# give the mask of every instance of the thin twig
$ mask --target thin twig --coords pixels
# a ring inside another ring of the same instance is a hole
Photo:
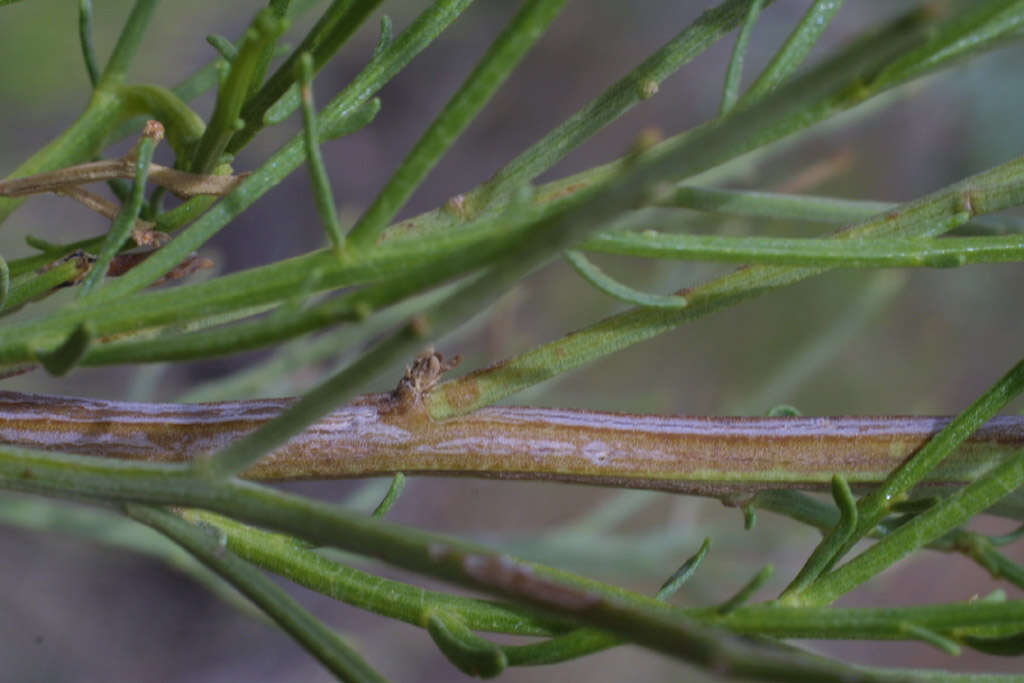
[[[18,197],[49,192],[63,192],[78,185],[120,178],[134,178],[134,155],[130,154],[116,159],[84,163],[30,176],[0,181],[0,196]],[[223,196],[238,186],[247,174],[228,175],[194,174],[181,171],[154,163],[150,165],[148,180],[171,191],[177,196],[184,198],[200,195]]]

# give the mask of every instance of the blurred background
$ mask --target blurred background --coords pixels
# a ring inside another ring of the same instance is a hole
[[[944,414],[957,412],[1020,358],[1022,268],[1014,263],[945,270],[835,272],[705,318],[512,398],[514,403],[658,413],[759,415],[784,402],[809,415],[881,413]],[[328,675],[278,630],[239,614],[186,576],[150,558],[70,537],[0,526],[0,679],[26,681],[327,681]],[[705,564],[677,598],[679,604],[702,605],[728,597],[766,562],[777,572],[758,598],[778,594],[818,539],[816,533],[765,512],[753,531],[744,531],[741,513],[713,501],[666,495],[544,484],[413,478],[390,516],[399,521],[481,540],[525,556],[650,593],[711,535],[714,544]],[[1022,72],[1024,45],[1011,45],[883,97],[739,164],[727,182],[736,187],[892,201],[909,200],[1020,154],[1024,147]],[[412,199],[402,216],[417,214],[475,186],[667,41],[712,3],[589,1],[570,5]],[[326,146],[323,152],[343,219],[354,222],[519,4],[481,0],[381,92],[382,110],[370,127]],[[34,0],[0,8],[0,103],[0,174],[6,174],[70,123],[88,99],[89,88],[78,45],[76,3]],[[438,348],[463,355],[462,372],[506,358],[623,309],[557,263],[543,270]],[[643,128],[674,135],[715,115],[734,33],[664,83],[658,95],[632,110],[541,179],[554,179],[621,156]],[[307,251],[324,242],[305,173],[300,169],[219,234],[204,252],[223,274]],[[203,37],[214,32],[235,40],[263,2],[178,0],[161,6],[129,79],[171,86],[216,56]],[[267,359],[268,352],[199,363],[79,371],[59,380],[36,373],[4,381],[4,389],[138,400],[174,400],[202,383]],[[396,681],[460,680],[423,630],[377,617],[292,586],[294,594],[357,645],[371,663]],[[848,597],[841,604],[880,605],[966,599],[996,586],[965,558],[921,553]],[[504,681],[701,679],[683,664],[629,646],[553,667],[507,671]],[[26,202],[0,231],[0,252],[8,259],[29,255],[25,233],[63,242],[103,232],[106,223],[68,200],[45,195]],[[865,664],[1011,672],[1020,663],[968,653],[952,659],[921,644],[807,643],[820,651]],[[602,265],[635,287],[665,294],[729,269],[717,266],[598,259]],[[766,9],[753,34],[745,73],[749,84],[809,4],[786,0]],[[366,63],[376,39],[378,12],[316,79],[317,102],[324,103]],[[914,3],[874,2],[844,6],[811,60]],[[693,230],[738,234],[812,234],[823,227],[694,215]],[[287,488],[371,509],[387,482],[317,482]],[[95,7],[95,43],[102,64],[132,3],[106,0]],[[237,159],[236,170],[253,168],[299,128],[294,118],[257,138]],[[382,4],[400,32],[428,3],[393,0]],[[260,394],[299,392],[320,377],[327,367],[309,369]],[[385,575],[433,585],[387,567],[355,563]],[[396,367],[369,390],[390,389],[401,372]],[[205,117],[214,102],[210,93],[193,104]],[[53,307],[68,300],[62,293],[40,305]],[[292,43],[310,22],[293,24]]]

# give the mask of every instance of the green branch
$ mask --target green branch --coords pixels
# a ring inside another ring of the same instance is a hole
[[[378,558],[401,567],[529,603],[613,633],[622,638],[669,655],[702,664],[715,662],[719,671],[763,679],[838,681],[842,680],[897,681],[895,674],[859,673],[842,665],[797,653],[740,641],[694,620],[696,616],[646,597],[541,565],[525,563],[474,544],[352,513],[338,507],[232,480],[214,481],[192,476],[186,468],[111,461],[104,459],[4,448],[0,450],[0,486],[51,495],[73,494],[86,499],[194,506],[214,510],[251,523],[291,533],[319,545],[328,545]],[[989,610],[972,610],[969,627],[989,636],[1024,627],[1024,605],[1006,602]],[[729,625],[755,622],[752,613],[763,625],[766,613],[747,606],[720,618]],[[792,630],[800,624],[796,609],[786,608],[767,613],[779,616],[781,628]],[[957,613],[955,609],[940,614],[941,619]]]

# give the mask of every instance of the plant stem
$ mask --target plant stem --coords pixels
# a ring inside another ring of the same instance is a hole
[[[318,129],[314,106],[312,56],[305,52],[299,62],[299,82],[306,157],[316,208],[332,246],[339,254],[344,245],[344,238],[339,223],[331,186],[320,150],[321,137]]]
[[[512,558],[482,546],[346,511],[342,508],[235,480],[214,481],[192,475],[189,470],[174,466],[124,462],[3,447],[0,451],[0,487],[54,495],[71,494],[87,499],[116,500],[154,505],[180,504],[213,510],[251,523],[295,534],[319,545],[328,545],[376,557],[404,568],[529,603],[610,632],[629,641],[681,659],[708,666],[713,664],[718,672],[764,680],[825,681],[901,681],[897,675],[857,671],[841,664],[770,645],[755,644],[732,637],[725,631],[703,625],[684,612],[653,599],[566,572]],[[1006,614],[999,614],[999,624],[1006,625]]]
[[[729,63],[728,63],[720,108],[720,115],[726,115],[734,107],[738,98],[744,60],[751,34],[762,9],[763,0],[753,0],[750,4],[736,39]]]
[[[668,259],[741,263],[748,264],[858,268],[924,267],[939,268],[955,267],[975,263],[1018,262],[1024,260],[1024,235],[930,239],[835,240],[806,238],[741,237],[710,235],[667,234],[650,231],[638,232],[616,232],[602,233],[582,243],[581,249],[605,253]],[[947,224],[950,228],[963,225],[963,215],[953,215]]]
[[[837,470],[856,487],[877,484],[949,422],[947,418],[697,418],[632,415],[519,407],[491,408],[442,422],[434,422],[417,410],[403,412],[389,395],[367,395],[321,421],[245,472],[257,480],[379,476],[397,473],[450,474],[570,481],[717,495],[783,487],[827,488]],[[29,447],[51,448],[137,460],[173,462],[187,461],[224,447],[295,405],[292,398],[207,404],[152,404],[122,403],[0,392],[0,441]],[[926,479],[932,482],[970,482],[1024,443],[1024,418],[1000,417],[989,422]]]
[[[79,0],[79,38],[84,62],[91,85],[95,87],[99,82],[100,76],[95,57],[92,38],[92,24],[93,10],[91,0]]]

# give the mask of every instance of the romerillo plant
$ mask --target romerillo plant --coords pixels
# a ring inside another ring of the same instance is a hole
[[[106,234],[67,245],[25,236],[36,254],[0,262],[0,332],[0,373],[7,378],[33,371],[61,376],[79,367],[197,360],[283,345],[276,356],[192,391],[189,398],[227,402],[147,404],[0,392],[0,486],[47,497],[11,496],[0,511],[7,523],[61,531],[89,520],[87,535],[108,542],[119,529],[147,524],[199,561],[179,562],[248,614],[256,607],[341,680],[380,680],[387,663],[369,661],[261,570],[267,570],[340,601],[421,627],[453,666],[472,676],[497,676],[510,667],[560,663],[630,642],[726,677],[822,681],[959,680],[967,674],[863,667],[814,654],[787,641],[797,639],[923,641],[951,657],[966,649],[1014,657],[1024,652],[1024,603],[1001,590],[976,599],[923,605],[834,606],[836,601],[914,552],[965,554],[1012,590],[1024,588],[1024,570],[1000,549],[1018,535],[988,536],[965,526],[978,515],[1024,521],[1024,419],[998,415],[1024,388],[1023,360],[953,418],[805,418],[786,408],[763,418],[686,418],[490,405],[620,350],[762,294],[842,268],[942,268],[1022,260],[1024,241],[1013,219],[988,215],[1024,205],[1024,159],[1018,157],[901,204],[731,189],[711,184],[709,172],[912,82],[1019,39],[1024,21],[1024,1],[927,2],[873,26],[808,67],[805,61],[843,3],[815,1],[748,87],[740,88],[746,45],[771,1],[729,0],[709,9],[577,112],[482,183],[421,216],[395,221],[414,191],[561,12],[565,0],[526,0],[355,222],[340,218],[320,147],[374,123],[378,91],[457,20],[471,0],[437,0],[397,33],[382,15],[379,42],[363,69],[337,94],[313,93],[315,75],[380,6],[380,0],[270,1],[236,41],[210,36],[220,58],[171,88],[125,80],[158,4],[137,0],[103,68],[92,52],[91,1],[79,0],[80,43],[93,94],[79,118],[0,182],[0,219],[31,195],[62,194],[111,219]],[[745,511],[768,510],[819,530],[823,539],[771,599],[754,600],[773,572],[763,567],[724,600],[677,608],[670,599],[698,570],[710,546],[706,539],[653,596],[513,556],[502,549],[383,519],[405,485],[404,473],[463,475],[591,484],[713,496]],[[450,379],[454,362],[432,348],[531,274],[561,258],[594,288],[625,303],[621,312]],[[536,179],[612,121],[658,93],[661,81],[735,31],[717,117],[665,139],[645,134],[617,160],[549,183]],[[290,174],[305,168],[329,247],[227,275],[196,277],[212,261],[199,250]],[[589,260],[592,253],[745,265],[675,293],[648,293],[611,277]],[[265,481],[391,475],[389,491],[372,514],[290,492]],[[695,215],[711,213],[842,225],[820,239],[688,233]],[[298,399],[242,400],[301,366],[314,366],[345,348],[359,352]],[[480,598],[424,588],[347,566],[354,553],[480,593]],[[263,132],[295,116],[302,130],[254,168],[238,168],[234,156]],[[360,395],[368,381],[403,361],[409,365],[390,393]],[[321,13],[307,33],[282,46],[291,19],[306,12]],[[170,558],[173,546],[131,536],[125,544]],[[214,87],[216,103],[205,121],[188,103]],[[173,151],[173,167],[152,161],[160,144]],[[129,154],[109,155],[110,144],[135,138]],[[107,200],[88,185],[105,180],[118,201]],[[37,304],[58,291],[66,301],[56,308]],[[487,633],[535,637],[515,645]],[[72,512],[54,497],[91,503]]]

